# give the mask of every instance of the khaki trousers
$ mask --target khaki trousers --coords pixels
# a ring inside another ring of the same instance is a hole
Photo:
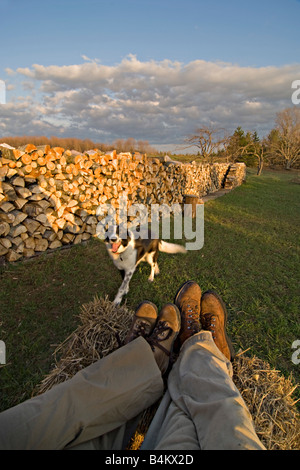
[[[54,387],[49,391],[1,413],[0,418],[0,449],[122,449],[127,444],[128,432],[133,430],[140,413],[153,404],[163,395],[163,381],[150,347],[146,341],[140,337],[106,357],[79,372],[71,379]],[[246,406],[231,379],[231,365],[214,344],[210,333],[202,331],[185,342],[182,348],[180,355],[169,376],[168,389],[153,420],[143,445],[143,449],[188,449],[263,449],[253,427],[251,418]]]
[[[56,386],[45,393],[5,411],[0,414],[0,449],[63,449],[68,448],[107,449],[121,449],[128,423],[145,409],[157,401],[163,393],[163,383],[160,371],[155,362],[151,348],[144,339],[141,337],[79,372],[71,379]]]

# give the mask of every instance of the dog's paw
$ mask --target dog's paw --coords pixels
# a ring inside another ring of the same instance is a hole
[[[153,282],[154,281],[154,277],[150,276],[148,279],[149,282]]]

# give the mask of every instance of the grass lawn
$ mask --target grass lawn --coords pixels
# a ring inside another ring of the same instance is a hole
[[[236,350],[250,348],[247,355],[256,355],[286,375],[292,373],[297,383],[300,377],[300,365],[292,363],[292,343],[300,338],[299,305],[299,253],[300,185],[291,183],[294,173],[265,171],[259,178],[250,170],[245,184],[226,195],[205,204],[205,236],[204,247],[198,251],[191,251],[184,255],[159,255],[160,274],[152,284],[147,281],[150,271],[149,265],[142,263],[132,279],[126,303],[132,309],[143,299],[153,300],[158,307],[173,300],[176,290],[187,279],[197,280],[203,290],[214,289],[222,296],[228,307],[229,321],[228,329]],[[0,267],[0,339],[6,343],[6,366],[0,367],[0,411],[17,404],[30,397],[35,387],[49,371],[54,360],[52,354],[55,348],[76,328],[81,305],[90,301],[97,295],[113,298],[120,284],[121,277],[110,261],[102,242],[93,240],[85,245],[75,246],[70,249]]]

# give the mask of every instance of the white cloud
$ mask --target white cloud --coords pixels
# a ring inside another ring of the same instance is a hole
[[[185,64],[168,60],[140,62],[134,55],[129,55],[118,64],[111,66],[104,65],[83,55],[84,63],[66,66],[46,66],[37,64],[24,68],[18,68],[14,75],[23,81],[25,75],[27,89],[34,88],[35,92],[27,97],[27,107],[21,113],[19,100],[10,103],[6,117],[1,118],[2,126],[1,135],[15,135],[21,131],[28,134],[36,134],[42,129],[52,135],[63,127],[65,135],[70,135],[98,140],[105,135],[105,141],[130,137],[147,140],[155,146],[171,144],[177,145],[182,142],[185,136],[201,125],[211,123],[232,131],[240,124],[245,130],[256,130],[263,135],[273,127],[276,113],[283,108],[291,106],[291,83],[300,76],[300,64],[287,65],[283,67],[263,67],[259,68],[243,67],[228,63],[198,60]]]

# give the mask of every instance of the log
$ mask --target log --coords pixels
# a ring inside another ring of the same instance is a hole
[[[24,242],[20,241],[20,243],[18,243],[15,249],[16,252],[20,254],[23,254],[24,248]]]
[[[8,212],[7,213],[3,212],[0,211],[0,221],[7,222],[9,224],[13,223],[15,219],[14,211]]]
[[[12,222],[12,226],[15,226],[23,222],[24,220],[27,216],[27,214],[18,210],[14,210],[9,214],[12,214],[14,217],[14,221]]]
[[[35,243],[35,251],[39,251],[42,252],[46,251],[48,247],[48,241],[44,238],[36,238]]]
[[[15,226],[10,227],[9,236],[13,238],[15,238],[19,236],[21,234],[26,232],[27,231],[27,227],[23,224],[19,224]]]
[[[24,242],[25,247],[28,249],[34,250],[35,248],[35,240],[33,236],[31,236],[27,238]]]
[[[32,195],[31,191],[28,188],[24,187],[15,187],[15,190],[18,196],[22,198],[27,198]]]
[[[51,224],[49,220],[48,219],[47,215],[44,213],[39,214],[37,217],[35,217],[36,222],[37,221],[45,227],[51,227]]]
[[[1,244],[0,245],[0,256],[3,256],[7,254],[8,252],[8,248],[7,248]]]
[[[18,199],[14,201],[14,204],[17,209],[22,209],[23,206],[28,202],[27,199],[22,198],[18,197],[20,198],[16,198]]]
[[[14,262],[20,259],[22,255],[11,249],[10,249],[6,255],[6,260],[9,262]]]
[[[59,238],[58,237],[57,233],[53,232],[55,231],[50,230],[46,230],[44,234],[43,233],[43,237],[47,239],[49,243],[55,241],[55,240]]]
[[[61,241],[57,239],[55,240],[49,244],[49,249],[56,249],[62,246],[63,245]]]
[[[0,176],[1,180],[5,180],[3,179],[5,178],[7,174],[9,169],[8,165],[2,165],[4,166],[0,167]]]
[[[22,253],[24,257],[25,257],[29,258],[34,256],[35,254],[35,253],[34,249],[32,249],[24,247],[23,253]]]
[[[25,153],[21,156],[21,160],[24,165],[29,165],[31,163],[32,159],[31,155],[30,155],[26,153]]]
[[[33,218],[37,217],[39,214],[43,213],[43,208],[40,206],[38,202],[28,202],[23,208],[23,212],[27,214],[29,216]]]
[[[0,244],[4,246],[4,247],[8,249],[11,248],[12,244],[11,240],[7,237],[5,238],[0,238]]]
[[[12,160],[17,160],[22,156],[24,152],[19,149],[15,149],[15,148],[8,145],[8,144],[3,143],[1,144],[0,145],[0,157],[5,158]]]
[[[25,186],[25,182],[23,177],[17,176],[15,177],[10,179],[11,183],[15,186],[25,187],[23,186]]]
[[[10,212],[15,209],[15,206],[11,203],[7,201],[6,202],[2,202],[1,205],[1,210],[5,212],[5,213]]]
[[[8,223],[4,221],[0,222],[0,236],[5,237],[8,235],[10,231],[10,227],[9,223]]]
[[[73,239],[74,241],[75,236],[71,233],[65,233],[63,237],[62,238],[62,244],[67,244],[72,243]]]
[[[35,220],[28,217],[23,221],[23,224],[26,228],[29,233],[32,234],[36,232],[38,232],[39,226],[40,228],[40,223]]]

